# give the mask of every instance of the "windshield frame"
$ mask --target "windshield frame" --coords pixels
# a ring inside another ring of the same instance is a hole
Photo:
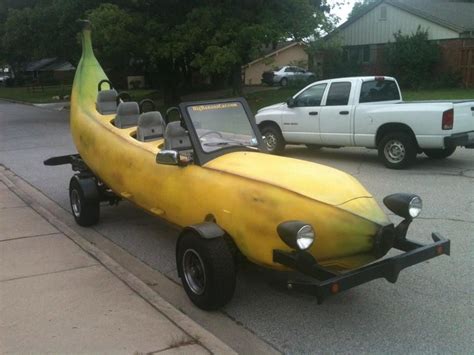
[[[194,152],[194,159],[195,163],[201,166],[218,157],[232,152],[243,151],[262,152],[266,152],[265,146],[260,132],[253,114],[247,102],[244,98],[228,98],[230,99],[211,100],[201,101],[185,102],[180,104],[179,107],[185,127],[188,130],[191,142]],[[235,145],[227,146],[223,146],[218,149],[209,152],[205,152],[202,147],[195,127],[194,127],[193,122],[188,112],[188,107],[199,105],[208,105],[226,103],[241,103],[251,127],[257,141],[257,145],[255,145],[255,149],[245,146]]]

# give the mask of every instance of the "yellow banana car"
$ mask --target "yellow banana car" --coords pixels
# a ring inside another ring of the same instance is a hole
[[[408,225],[421,211],[422,203],[418,195],[396,194],[384,198],[385,206],[405,219],[397,228],[393,225],[372,196],[355,178],[339,170],[309,162],[266,154],[265,144],[245,99],[184,103],[172,110],[179,120],[170,121],[171,111],[164,117],[157,111],[141,112],[139,103],[124,100],[112,87],[93,53],[90,26],[86,23],[82,36],[83,54],[77,69],[72,91],[70,119],[72,136],[79,154],[51,158],[44,162],[48,165],[70,164],[77,173],[71,178],[69,191],[73,216],[79,225],[88,226],[98,222],[101,202],[116,203],[121,199],[127,199],[148,212],[183,228],[176,246],[177,267],[185,290],[192,302],[202,309],[215,309],[227,303],[233,295],[236,279],[236,259],[239,254],[258,265],[279,270],[295,270],[313,277],[315,282],[308,284],[289,283],[288,287],[309,289],[321,302],[327,297],[376,278],[384,278],[393,283],[402,269],[450,251],[450,241],[433,233],[434,244],[422,245],[406,239]],[[394,247],[406,253],[376,262]]]

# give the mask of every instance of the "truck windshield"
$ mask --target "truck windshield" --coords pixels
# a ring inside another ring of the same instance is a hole
[[[367,81],[362,84],[359,102],[362,103],[383,101],[400,100],[400,96],[398,88],[394,80],[372,80],[371,81]]]
[[[240,102],[226,102],[224,103],[208,104],[188,106],[187,110],[200,142],[202,149],[206,152],[210,152],[230,146],[258,147],[258,143],[256,137],[243,106]]]

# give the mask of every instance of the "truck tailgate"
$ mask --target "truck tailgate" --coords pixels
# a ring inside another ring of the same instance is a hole
[[[454,120],[453,133],[458,133],[465,132],[474,131],[474,100],[472,101],[465,101],[453,102],[454,114]]]

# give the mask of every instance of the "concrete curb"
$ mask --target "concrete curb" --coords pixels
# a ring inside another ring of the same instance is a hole
[[[117,262],[85,239],[56,217],[41,204],[41,199],[48,198],[39,191],[24,181],[0,164],[0,179],[5,185],[22,199],[28,205],[85,251],[96,259],[118,278],[172,322],[200,344],[212,353],[221,354],[236,354],[236,352],[223,342],[207,330],[174,307],[154,291],[142,281],[122,267]]]
[[[48,109],[49,107],[46,105],[56,105],[60,106],[62,104],[64,105],[62,109],[69,109],[70,107],[70,101],[57,101],[53,102],[37,103],[30,102],[4,98],[0,98],[0,101],[4,101],[16,104],[28,105],[29,106],[34,106],[38,108]]]

